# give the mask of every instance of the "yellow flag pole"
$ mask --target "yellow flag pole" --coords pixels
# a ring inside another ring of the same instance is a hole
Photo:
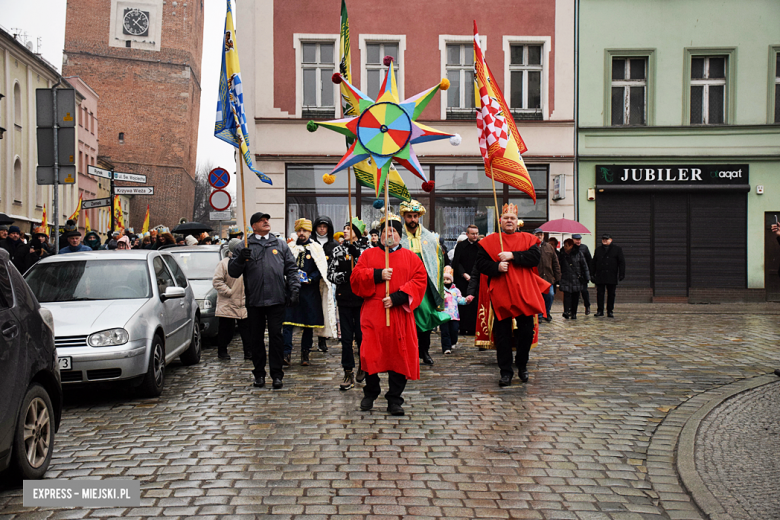
[[[496,211],[496,216],[498,225],[498,229],[500,246],[503,253],[503,244],[501,230],[500,212],[498,207],[496,189],[494,176],[492,164],[492,160],[490,166],[491,178],[492,182],[492,186]]]
[[[245,247],[248,247],[248,233],[246,229],[246,201],[244,185],[244,166],[243,168],[244,158],[240,153],[240,149],[239,147],[240,165],[240,183],[241,187],[242,207],[242,230],[244,234]]]
[[[353,214],[352,216],[351,197],[351,167],[348,167],[347,171],[348,179],[348,214],[349,222],[348,224],[350,232],[350,244],[354,244],[354,230],[352,224]],[[354,257],[350,255],[351,262],[351,266],[354,270]]]
[[[389,270],[389,247],[387,243],[387,239],[389,231],[389,219],[388,221],[389,213],[389,171],[385,180],[385,231],[385,268]],[[390,328],[390,309],[386,308],[386,326]],[[390,293],[390,286],[389,281],[386,281],[386,297],[389,297]]]

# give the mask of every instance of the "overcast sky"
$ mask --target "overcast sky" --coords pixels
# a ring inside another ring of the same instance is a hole
[[[220,54],[226,7],[225,0],[205,0],[203,54],[201,85],[202,89],[197,160],[199,164],[211,160],[212,164],[222,166],[232,173],[235,168],[233,153],[234,147],[214,137],[213,133],[221,58]],[[0,23],[6,31],[13,33],[26,33],[27,40],[32,42],[35,49],[61,73],[62,55],[64,43],[66,8],[66,0],[0,0]],[[100,94],[100,85],[90,85],[94,90]],[[231,183],[232,192],[236,183]],[[38,48],[38,37],[41,43]]]

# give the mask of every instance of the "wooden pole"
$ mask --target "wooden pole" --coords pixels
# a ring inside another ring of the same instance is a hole
[[[385,189],[385,238],[385,268],[389,269],[389,248],[387,244],[387,239],[389,231],[389,222],[388,218],[389,214],[389,171],[386,177],[384,191]],[[386,326],[390,328],[390,309],[386,308]],[[389,281],[386,281],[386,297],[389,297],[390,293],[390,286]]]
[[[348,179],[348,209],[349,215],[348,220],[349,220],[348,224],[350,232],[350,244],[354,244],[354,230],[352,226],[352,219],[353,219],[351,203],[351,167],[348,167],[347,171]],[[354,256],[350,254],[351,266],[354,270]]]
[[[246,229],[246,201],[244,185],[244,166],[243,168],[244,161],[244,157],[242,156],[239,147],[238,151],[240,159],[240,183],[241,187],[242,207],[242,230],[244,234],[245,238],[245,247],[248,247],[248,233]]]
[[[491,162],[490,166],[492,185],[494,200],[496,211],[496,216],[498,225],[498,229],[500,246],[503,253],[503,244],[501,230],[500,211],[498,206],[495,182],[493,171],[492,162]]]

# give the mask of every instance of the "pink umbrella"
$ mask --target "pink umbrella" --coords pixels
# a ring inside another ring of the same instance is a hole
[[[561,219],[552,220],[540,226],[540,229],[546,232],[553,233],[578,234],[586,234],[590,235],[591,233],[585,226],[576,221],[563,218]]]

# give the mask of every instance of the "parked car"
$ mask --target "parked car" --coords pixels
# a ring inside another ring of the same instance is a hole
[[[183,246],[166,250],[174,256],[184,272],[192,286],[195,297],[201,312],[201,322],[203,326],[203,335],[212,338],[218,335],[218,319],[215,315],[216,309],[217,293],[212,284],[214,273],[218,264],[227,255],[227,247],[218,245],[202,245],[200,246]]]
[[[198,364],[201,355],[200,311],[193,295],[193,290],[175,259],[166,251],[144,250],[88,251],[43,259],[25,274],[26,281],[41,304],[53,314],[56,335],[55,342],[61,362],[61,376],[64,384],[128,380],[145,396],[159,396],[163,390],[165,366],[178,357],[184,365]]]
[[[59,429],[62,407],[62,390],[54,336],[54,321],[51,313],[40,305],[20,274],[12,264],[8,253],[0,247],[0,473],[8,469],[23,479],[35,479],[43,477],[50,463],[54,447],[55,433]]]

